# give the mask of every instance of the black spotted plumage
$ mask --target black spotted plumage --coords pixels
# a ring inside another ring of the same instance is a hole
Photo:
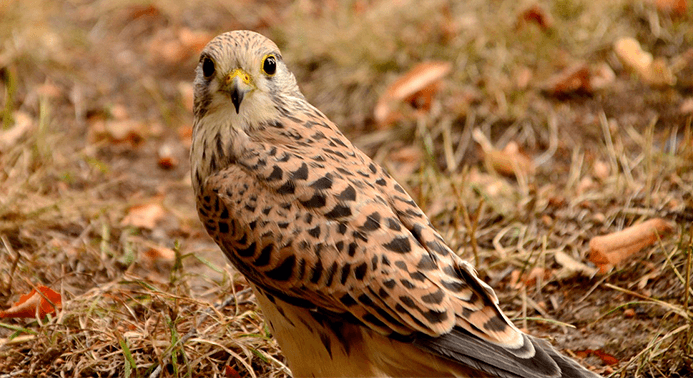
[[[478,279],[472,266],[453,254],[413,200],[397,182],[355,146],[324,115],[305,100],[275,44],[258,33],[238,30],[215,37],[205,48],[196,72],[193,141],[191,151],[192,180],[201,221],[231,262],[249,281],[296,376],[409,376],[588,377],[593,375],[558,354],[547,344],[521,333],[500,311],[494,291]],[[276,56],[272,74],[262,70],[264,57]]]

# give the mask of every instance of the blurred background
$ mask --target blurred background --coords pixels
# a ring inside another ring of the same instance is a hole
[[[481,276],[497,290],[504,310],[525,330],[551,340],[558,348],[605,376],[681,377],[693,375],[693,327],[689,302],[693,211],[693,30],[689,5],[686,0],[428,1],[402,0],[310,1],[158,1],[5,0],[0,3],[0,306],[0,361],[0,376],[119,376],[288,376],[288,370],[242,277],[228,265],[197,219],[189,176],[188,156],[192,129],[192,82],[200,51],[217,33],[248,28],[275,40],[307,99],[337,124],[347,136],[405,186],[453,248],[476,265]],[[21,317],[11,311],[22,296],[44,286],[59,293],[58,308]]]

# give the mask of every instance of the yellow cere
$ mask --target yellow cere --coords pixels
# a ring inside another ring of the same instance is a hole
[[[249,74],[243,70],[239,68],[235,68],[230,74],[226,76],[225,80],[227,84],[233,81],[234,78],[239,77],[244,84],[250,85],[251,83],[251,79]]]

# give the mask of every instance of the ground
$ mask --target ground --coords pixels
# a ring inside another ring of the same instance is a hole
[[[693,31],[686,1],[618,0],[614,1],[566,0],[544,2],[371,0],[339,1],[89,1],[9,0],[0,4],[0,107],[0,309],[10,309],[21,296],[42,285],[62,294],[61,311],[38,318],[5,318],[0,321],[0,377],[259,376],[287,377],[285,362],[244,279],[228,265],[197,219],[189,176],[192,81],[199,51],[215,34],[234,29],[255,29],[276,41],[308,100],[326,113],[362,149],[390,171],[405,186],[453,248],[476,265],[480,275],[496,289],[504,312],[529,333],[549,339],[556,347],[602,375],[618,377],[683,377],[693,375],[690,277],[693,223]],[[595,274],[589,241],[659,217],[670,228],[620,263]],[[392,122],[377,122],[373,109],[391,86],[419,63],[443,61],[451,68],[439,84],[411,97]],[[642,49],[618,50],[627,37],[637,41]],[[526,165],[502,166],[507,156]]]

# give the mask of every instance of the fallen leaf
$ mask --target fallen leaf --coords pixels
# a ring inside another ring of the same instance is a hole
[[[37,316],[41,318],[48,314],[52,314],[62,308],[61,295],[49,288],[41,285],[27,294],[20,296],[19,300],[8,310],[0,311],[0,318],[33,318]]]
[[[140,228],[153,229],[159,220],[163,219],[166,213],[162,206],[157,203],[150,203],[148,204],[138,205],[131,207],[126,215],[121,222],[121,226],[130,226]]]
[[[541,29],[546,30],[552,28],[554,24],[553,18],[544,8],[537,4],[534,4],[520,13],[518,23],[527,22],[532,22],[537,24]]]
[[[472,137],[481,147],[484,153],[484,158],[488,168],[507,176],[517,176],[519,173],[525,176],[534,174],[536,169],[532,160],[521,152],[517,143],[513,141],[509,142],[502,151],[497,151],[488,138],[483,133],[480,129],[476,128],[472,131]]]
[[[534,284],[538,279],[547,280],[552,276],[552,270],[539,267],[533,267],[529,272],[525,272],[520,275],[520,270],[518,269],[514,270],[511,274],[511,278],[510,280],[511,284],[514,289],[519,289],[523,286],[529,286]]]
[[[654,2],[657,9],[660,12],[677,16],[682,16],[686,14],[687,10],[687,0],[655,0]]]
[[[224,369],[224,374],[225,378],[240,378],[240,374],[232,367],[228,365],[226,365]]]
[[[418,109],[425,111],[429,109],[434,94],[439,90],[442,79],[451,71],[452,65],[450,62],[438,61],[432,61],[419,64],[398,79],[388,87],[377,103],[374,112],[374,116],[377,123],[380,128],[386,128],[403,117],[403,115],[400,111],[402,104],[407,103]]]
[[[590,240],[590,253],[589,260],[596,264],[599,268],[599,272],[603,274],[609,271],[617,264],[646,247],[656,242],[660,236],[664,236],[673,230],[674,226],[669,222],[660,218],[655,218],[611,234],[595,237]]]
[[[137,19],[141,17],[150,16],[159,16],[161,12],[160,13],[159,9],[152,5],[131,5],[125,8],[126,16],[133,20]]]
[[[159,166],[164,169],[172,169],[178,166],[178,159],[174,156],[173,152],[173,148],[168,144],[164,144],[159,148],[158,153],[158,160],[157,162]]]
[[[495,171],[505,176],[514,177],[520,174],[527,176],[530,175],[534,175],[536,169],[532,161],[524,154],[519,149],[519,147],[516,142],[510,141],[503,150],[499,151],[497,150],[485,151],[485,158]]]
[[[584,358],[589,355],[593,355],[601,359],[604,364],[611,365],[618,364],[619,360],[613,356],[601,350],[586,349],[581,351],[576,351],[576,354],[582,358]]]
[[[90,121],[88,133],[88,139],[93,143],[106,140],[116,144],[123,143],[128,143],[135,147],[143,142],[149,134],[149,131],[146,123],[131,119],[112,119],[106,120],[98,117]]]
[[[661,58],[654,59],[651,54],[643,50],[638,41],[633,38],[621,38],[614,43],[614,51],[621,62],[628,68],[638,74],[643,81],[651,85],[658,86],[675,85],[676,79],[664,60]]]
[[[592,91],[591,72],[588,65],[583,62],[576,63],[549,78],[543,86],[544,90],[548,93],[555,96],[565,95],[573,93],[591,93]]]
[[[142,265],[151,271],[167,272],[171,269],[175,260],[175,251],[169,248],[158,245],[148,243],[150,247],[141,254],[140,259]]]

